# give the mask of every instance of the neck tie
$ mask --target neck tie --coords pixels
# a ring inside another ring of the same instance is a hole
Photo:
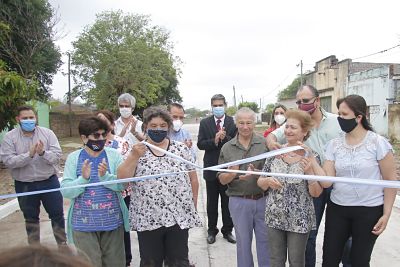
[[[217,122],[216,127],[218,132],[219,131],[221,130],[221,124],[220,126],[221,120],[218,119]]]

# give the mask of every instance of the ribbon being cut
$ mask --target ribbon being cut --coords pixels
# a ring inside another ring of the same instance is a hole
[[[268,158],[303,149],[301,146],[292,146],[268,152],[252,157],[227,163],[205,168],[197,165],[165,150],[161,149],[146,142],[142,141],[148,147],[158,150],[175,159],[190,165],[195,169],[202,170],[207,170],[225,172],[231,172],[243,174],[251,174],[263,176],[285,177],[290,178],[297,179],[343,183],[357,184],[362,185],[371,185],[380,187],[400,189],[400,181],[378,180],[372,180],[350,177],[341,177],[325,176],[307,175],[275,173],[256,171],[246,171],[225,169],[229,167],[247,163],[266,158]],[[162,176],[172,176],[178,173],[162,173],[160,174],[152,175],[128,178],[125,179],[85,184],[68,187],[68,188],[80,188],[90,186],[134,182],[142,181],[152,179],[156,179]],[[14,198],[23,196],[40,194],[64,190],[65,189],[58,188],[54,189],[34,191],[15,194],[0,195],[0,199]]]

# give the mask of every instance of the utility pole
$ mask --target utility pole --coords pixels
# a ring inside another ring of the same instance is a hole
[[[69,114],[69,136],[72,137],[72,111],[71,94],[71,90],[70,73],[70,54],[71,53],[67,52],[68,58],[68,96]]]
[[[262,107],[261,103],[262,99],[260,97],[259,101],[260,99],[260,114],[262,111]]]
[[[233,84],[233,88],[234,100],[234,105],[235,109],[237,109],[236,96],[235,87]]]
[[[303,85],[303,63],[301,59],[300,63],[301,77],[301,88]]]
[[[241,95],[241,103],[245,102],[243,100],[243,95]]]

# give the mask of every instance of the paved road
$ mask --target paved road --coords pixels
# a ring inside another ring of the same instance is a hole
[[[218,234],[217,241],[212,246],[206,243],[207,230],[205,226],[207,221],[206,214],[206,198],[205,183],[200,178],[200,190],[198,208],[199,213],[204,223],[203,228],[190,229],[189,247],[190,259],[198,267],[232,267],[236,266],[236,246],[229,243]],[[384,266],[390,267],[395,266],[400,266],[400,244],[398,236],[400,232],[400,209],[394,208],[392,216],[386,231],[377,240],[372,257],[371,266],[375,266],[379,267]],[[0,242],[0,249],[25,244],[26,237],[22,213],[18,211],[0,221],[0,231],[1,235]],[[50,221],[44,216],[45,212],[42,210],[41,233],[42,242],[46,244],[56,244],[52,235]],[[139,257],[136,233],[132,232],[131,237],[132,241],[134,258],[131,266],[139,266]],[[317,266],[321,266],[321,257],[322,239],[324,228],[322,223],[319,231],[319,235],[317,241],[317,255],[318,259]],[[193,142],[197,137],[197,133],[198,125],[192,124],[184,126],[193,134]],[[203,152],[199,151],[198,157],[200,163],[203,156]],[[67,202],[66,200],[65,210],[67,213]],[[255,256],[254,243],[253,245],[253,252]]]

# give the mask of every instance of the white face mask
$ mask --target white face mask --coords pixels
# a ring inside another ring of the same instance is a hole
[[[122,117],[125,118],[129,118],[132,114],[132,108],[119,108],[119,111]]]
[[[282,125],[285,121],[286,120],[285,116],[281,114],[278,114],[274,116],[274,119],[277,124]]]
[[[183,125],[183,122],[180,120],[173,120],[173,130],[177,132],[180,130]]]

